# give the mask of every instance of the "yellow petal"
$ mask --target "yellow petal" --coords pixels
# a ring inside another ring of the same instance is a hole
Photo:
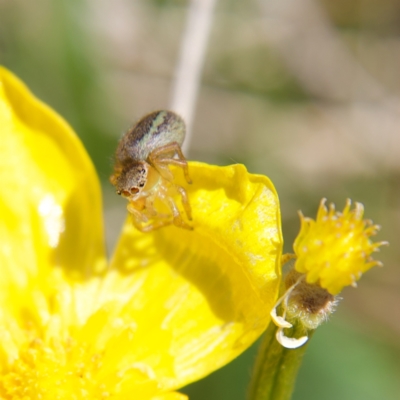
[[[2,189],[0,193],[0,263],[2,270],[1,286],[7,286],[10,280],[23,291],[30,276],[46,276],[50,268],[57,266],[63,268],[69,275],[78,274],[87,274],[104,264],[103,231],[101,212],[100,186],[93,166],[81,143],[67,123],[53,111],[34,97],[22,82],[4,68],[0,68],[0,125],[1,129],[0,152],[0,180]]]
[[[194,184],[186,186],[193,211],[194,230],[190,231],[172,226],[145,234],[138,232],[128,218],[112,264],[113,282],[109,281],[109,291],[119,291],[121,297],[126,296],[131,298],[129,307],[125,308],[122,315],[125,321],[134,321],[135,341],[121,345],[121,353],[135,355],[135,360],[148,368],[164,390],[175,389],[204,376],[227,363],[247,348],[263,332],[270,320],[269,313],[276,299],[278,291],[282,242],[278,199],[273,185],[267,177],[248,174],[244,166],[216,167],[198,163],[190,163],[190,174]],[[179,183],[185,185],[182,178]]]
[[[100,187],[93,166],[81,143],[66,122],[53,111],[34,97],[22,82],[4,68],[0,68],[0,123],[1,129],[0,156],[0,179],[2,187],[0,194],[1,238],[1,263],[11,272],[18,264],[18,269],[28,273],[44,266],[59,266],[73,272],[78,267],[86,272],[100,259],[104,258]]]

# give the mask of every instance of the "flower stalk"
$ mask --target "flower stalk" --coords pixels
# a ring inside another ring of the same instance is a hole
[[[289,400],[293,392],[297,375],[301,362],[306,351],[308,342],[304,345],[295,349],[290,349],[283,346],[276,340],[276,335],[279,328],[273,324],[271,324],[264,335],[257,355],[254,369],[252,375],[248,395],[248,400]],[[304,336],[304,327],[299,323],[294,323],[291,329],[291,335],[297,337]],[[308,337],[310,338],[313,332],[309,330]]]

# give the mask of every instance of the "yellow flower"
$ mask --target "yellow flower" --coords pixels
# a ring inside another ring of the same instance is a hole
[[[296,270],[307,275],[306,279],[308,283],[318,283],[321,287],[326,289],[332,294],[338,294],[344,286],[355,285],[365,271],[381,263],[372,259],[371,254],[386,242],[373,243],[369,238],[379,231],[379,226],[375,225],[369,220],[363,220],[364,209],[362,204],[355,202],[355,208],[351,210],[351,201],[348,199],[343,212],[336,212],[333,203],[328,209],[325,205],[325,198],[321,202],[316,220],[305,217],[300,213],[301,223],[301,230],[294,243],[294,249],[297,259],[295,265]]]
[[[186,398],[174,390],[204,376],[227,363],[243,351],[263,332],[270,320],[269,312],[277,297],[280,274],[280,257],[282,245],[278,199],[273,185],[266,177],[248,174],[244,167],[239,165],[221,168],[190,162],[190,173],[194,183],[186,187],[193,210],[194,228],[192,232],[172,226],[146,234],[139,233],[127,219],[111,262],[107,262],[104,249],[100,186],[93,167],[81,144],[69,126],[54,112],[31,95],[27,88],[10,73],[0,68],[0,180],[2,188],[0,195],[0,399],[134,399],[171,400]]]
[[[370,239],[379,229],[378,225],[373,225],[371,220],[362,220],[364,211],[362,204],[356,202],[355,209],[351,210],[351,201],[348,199],[343,212],[336,212],[333,203],[328,209],[325,205],[326,199],[322,199],[316,220],[303,216],[300,212],[301,228],[293,246],[296,255],[287,255],[282,258],[283,263],[295,258],[294,268],[286,275],[284,284],[286,291],[278,300],[270,313],[277,328],[276,337],[279,343],[288,348],[296,348],[302,346],[308,339],[308,331],[315,329],[333,313],[338,303],[336,295],[347,285],[354,285],[363,273],[372,267],[381,263],[372,259],[371,254],[386,242],[373,243]],[[297,338],[285,336],[284,329],[293,328],[293,324],[300,325],[305,335]],[[277,314],[277,308],[281,305],[282,316]]]

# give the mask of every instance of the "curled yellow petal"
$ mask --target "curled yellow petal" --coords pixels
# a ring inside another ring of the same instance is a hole
[[[212,370],[225,364],[242,352],[261,334],[270,320],[269,312],[278,294],[280,258],[282,244],[278,200],[272,184],[266,177],[248,174],[244,166],[216,167],[198,163],[190,163],[190,174],[194,184],[185,186],[192,206],[194,231],[189,231],[171,226],[146,234],[139,233],[128,219],[112,263],[112,269],[117,280],[113,283],[119,286],[118,280],[130,279],[127,289],[135,291],[129,312],[137,327],[136,335],[140,336],[135,353],[139,353],[144,364],[149,366],[166,388],[178,388],[207,374]],[[152,351],[160,355],[155,359]],[[145,351],[142,343],[148,343]]]

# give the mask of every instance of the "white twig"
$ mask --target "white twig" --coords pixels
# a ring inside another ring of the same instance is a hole
[[[173,85],[170,107],[184,118],[187,126],[187,133],[184,145],[184,150],[187,150],[190,141],[194,112],[201,79],[201,74],[204,61],[208,38],[211,26],[214,6],[217,0],[191,0],[189,6],[185,30],[183,36],[178,63],[175,72],[175,79]]]

